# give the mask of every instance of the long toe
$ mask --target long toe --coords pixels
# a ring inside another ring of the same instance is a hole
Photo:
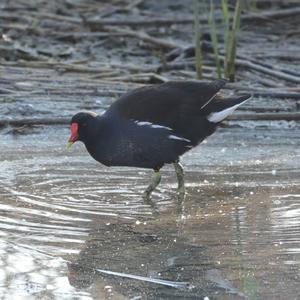
[[[184,182],[182,185],[178,186],[177,193],[179,196],[184,196],[186,192]]]
[[[152,178],[151,182],[145,191],[143,195],[143,197],[145,200],[149,200],[153,191],[154,191],[159,184],[161,180],[161,175],[159,171],[155,171]]]

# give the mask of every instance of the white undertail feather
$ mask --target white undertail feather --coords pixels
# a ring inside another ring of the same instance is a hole
[[[216,123],[220,122],[230,115],[231,114],[241,105],[248,100],[248,99],[244,101],[233,106],[227,108],[221,111],[215,112],[210,113],[207,118],[210,122]]]

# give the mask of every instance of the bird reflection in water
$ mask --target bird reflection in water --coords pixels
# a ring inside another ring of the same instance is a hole
[[[159,219],[143,221],[138,225],[129,221],[125,223],[118,222],[110,224],[98,224],[89,237],[78,257],[68,264],[68,277],[71,285],[80,289],[102,287],[107,293],[106,286],[111,287],[114,293],[125,296],[146,296],[161,297],[169,293],[172,286],[172,295],[182,296],[187,293],[195,296],[203,293],[203,285],[207,290],[207,282],[203,283],[205,268],[200,263],[207,260],[203,253],[203,247],[195,244],[185,236],[182,216],[174,215],[174,217],[163,216]],[[188,281],[193,277],[193,282]]]

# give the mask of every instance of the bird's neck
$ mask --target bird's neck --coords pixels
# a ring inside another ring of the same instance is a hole
[[[91,134],[87,135],[83,141],[85,145],[87,150],[94,159],[103,164],[107,164],[105,162],[106,153],[107,143],[110,134],[109,129],[109,123],[108,125],[105,119],[100,117],[94,125],[93,123],[93,128],[88,132]]]

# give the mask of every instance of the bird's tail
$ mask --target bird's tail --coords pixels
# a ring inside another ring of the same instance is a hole
[[[215,123],[221,122],[222,121],[231,114],[241,105],[247,101],[252,96],[249,94],[245,94],[238,97],[229,99],[217,99],[213,101],[212,102],[207,108],[207,118],[210,122]]]

